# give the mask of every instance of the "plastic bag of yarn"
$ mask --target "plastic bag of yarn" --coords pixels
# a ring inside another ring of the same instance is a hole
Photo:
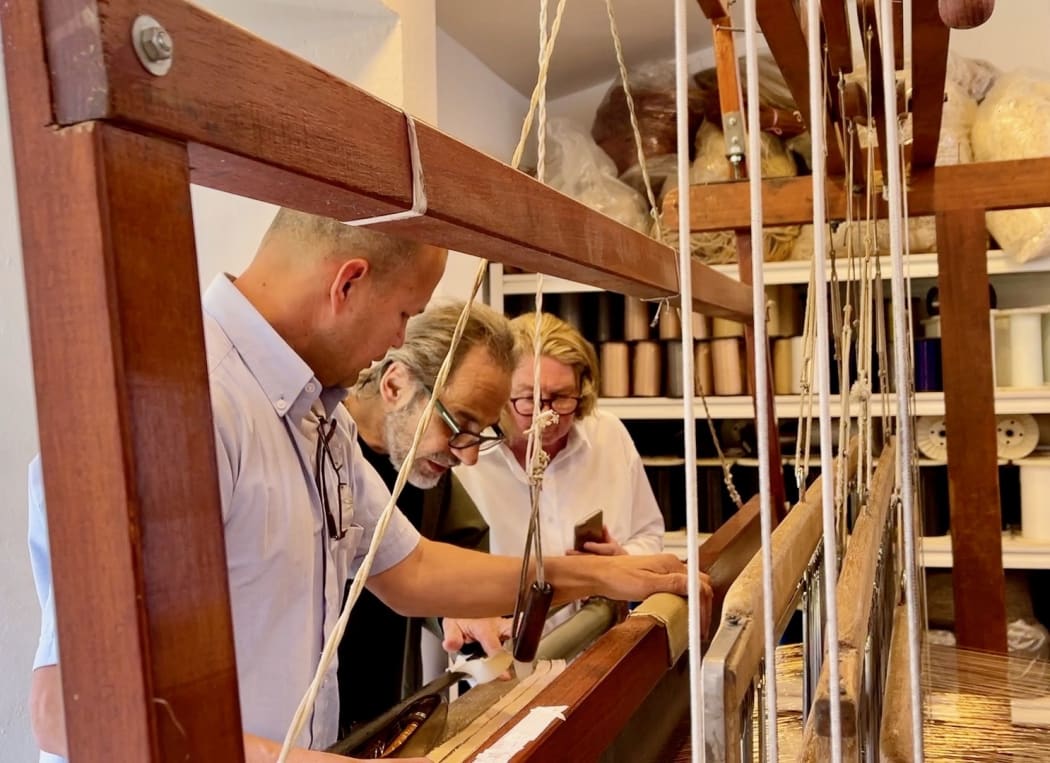
[[[675,68],[673,60],[647,62],[629,73],[628,83],[635,108],[644,156],[649,158],[676,153],[676,123]],[[622,84],[617,80],[610,86],[596,112],[590,135],[615,162],[620,175],[637,165],[637,151],[627,103]],[[698,91],[692,88],[689,95],[690,137],[702,120],[702,108]],[[647,165],[652,176],[660,168]],[[654,178],[654,187],[660,187]]]
[[[695,142],[696,158],[691,166],[690,179],[693,184],[702,184],[731,180],[731,169],[725,155],[725,144],[723,132],[713,122],[705,121],[698,130]],[[720,264],[737,261],[734,235],[727,231],[692,234],[692,254],[701,260],[710,264]],[[776,136],[763,133],[761,137],[762,152],[761,161],[762,176],[767,178],[796,176],[798,171],[794,159]],[[764,234],[765,256],[766,261],[779,261],[787,259],[801,226],[797,226],[766,227]]]
[[[1000,77],[978,109],[971,135],[975,158],[981,161],[996,161],[1050,156],[1050,77],[1043,73],[1018,71]],[[988,229],[1005,252],[1021,263],[1050,255],[1050,208],[987,212],[986,217]]]
[[[648,204],[640,194],[617,178],[615,164],[584,131],[565,119],[553,119],[548,122],[546,145],[546,182],[553,187],[624,224],[643,232],[649,232]]]

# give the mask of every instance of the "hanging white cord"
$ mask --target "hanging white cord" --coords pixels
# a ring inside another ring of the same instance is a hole
[[[921,690],[918,594],[916,583],[916,567],[913,472],[910,464],[914,448],[911,415],[909,408],[908,342],[911,335],[907,324],[904,306],[909,297],[905,290],[902,239],[902,181],[899,163],[895,160],[900,154],[896,101],[896,75],[894,67],[894,39],[892,27],[892,0],[881,0],[879,29],[882,48],[883,78],[887,144],[885,148],[889,205],[890,251],[892,270],[892,305],[894,333],[895,380],[898,414],[897,470],[900,477],[905,558],[904,573],[907,595],[907,614],[909,643],[909,676],[911,693],[913,761],[920,763],[924,760],[923,745],[923,706]]]
[[[776,659],[776,640],[774,616],[771,485],[769,399],[766,314],[765,303],[761,147],[761,134],[759,126],[759,79],[756,41],[757,23],[755,0],[745,0],[745,50],[747,91],[753,96],[747,99],[748,166],[751,213],[751,226],[753,325],[757,439],[758,453],[762,568],[765,669],[766,760],[778,761]]]
[[[827,241],[825,202],[826,149],[823,92],[819,0],[808,0],[806,22],[808,59],[810,128],[812,138],[813,204],[815,288],[814,292],[816,320],[816,378],[818,390],[820,435],[819,446],[822,475],[833,475],[831,429],[829,372],[830,367],[826,269]],[[822,504],[824,547],[824,578],[827,620],[825,631],[828,654],[832,762],[842,763],[842,749],[838,630],[836,597],[838,548],[836,532],[833,479],[823,479],[822,484]]]
[[[703,716],[705,699],[700,678],[701,657],[699,551],[698,546],[697,485],[696,460],[696,443],[694,395],[688,393],[683,395],[685,478],[685,494],[687,537],[688,597],[688,632],[690,691],[690,728],[692,741],[692,763],[705,761]],[[688,243],[690,239],[690,187],[688,101],[688,57],[686,0],[675,0],[675,48],[677,156],[679,255],[679,282],[682,309],[686,316],[690,314],[692,303],[691,253]],[[682,390],[692,390],[694,386],[694,361],[692,321],[687,318],[681,321],[682,363]]]

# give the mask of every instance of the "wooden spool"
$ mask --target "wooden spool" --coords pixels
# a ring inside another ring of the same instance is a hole
[[[711,335],[713,338],[736,337],[743,337],[744,333],[744,327],[742,323],[722,318],[712,318],[712,330]]]
[[[746,380],[743,347],[743,340],[738,337],[727,337],[711,340],[711,357],[713,369],[713,380],[714,394],[721,396],[732,396],[746,394]]]
[[[651,341],[641,341],[634,344],[633,371],[632,375],[633,395],[639,397],[656,397],[661,395],[662,389],[662,377],[661,348],[660,343]]]
[[[714,393],[713,378],[710,341],[701,341],[696,343],[694,361],[695,393],[709,395]]]
[[[660,311],[658,326],[658,335],[660,340],[675,340],[681,338],[681,322],[678,311],[675,307],[665,306]]]
[[[618,398],[629,397],[630,390],[629,346],[622,342],[605,342],[600,345],[600,393],[602,397]]]
[[[682,374],[683,370],[683,347],[681,341],[664,341],[666,363],[665,378],[668,397],[679,398],[683,396]]]
[[[709,339],[712,333],[711,319],[699,313],[692,313],[692,318],[693,336],[694,340]]]
[[[650,339],[650,315],[649,304],[639,299],[633,298],[626,298],[624,316],[624,341],[644,341]]]

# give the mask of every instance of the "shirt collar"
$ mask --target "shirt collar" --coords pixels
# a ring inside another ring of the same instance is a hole
[[[245,296],[236,287],[231,276],[222,274],[215,278],[206,291],[202,300],[204,311],[218,323],[268,398],[279,416],[292,415],[293,420],[300,420],[319,398],[322,402],[326,413],[330,415],[335,406],[346,396],[347,390],[340,388],[323,389],[312,370],[265,319]]]
[[[577,418],[570,429],[566,445],[558,454],[551,463],[554,464],[565,461],[577,451],[591,448],[592,444],[586,428],[583,424],[582,419]],[[519,464],[510,447],[506,442],[498,447],[479,454],[479,459],[488,458],[502,457],[513,473],[519,476],[522,481],[527,481],[524,469]]]

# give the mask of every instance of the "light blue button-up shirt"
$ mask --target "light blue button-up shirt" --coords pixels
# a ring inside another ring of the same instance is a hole
[[[281,741],[317,666],[323,643],[338,617],[345,581],[352,577],[366,549],[360,538],[371,539],[379,515],[390,497],[384,483],[360,453],[354,423],[340,402],[346,390],[323,389],[310,369],[227,278],[220,275],[203,295],[205,333],[215,428],[242,717],[246,732]],[[43,613],[40,643],[33,667],[57,663],[50,569],[39,460],[30,467],[30,552]],[[341,511],[344,525],[350,529],[342,540],[329,539],[315,479],[316,418],[310,413],[321,408],[338,426],[329,444],[350,492],[344,501],[336,499],[334,474],[329,475],[331,509]],[[336,741],[339,714],[336,669],[334,662],[327,674],[310,722],[298,744],[320,749]],[[394,513],[371,571],[376,574],[398,564],[417,546],[419,534],[399,512]]]

